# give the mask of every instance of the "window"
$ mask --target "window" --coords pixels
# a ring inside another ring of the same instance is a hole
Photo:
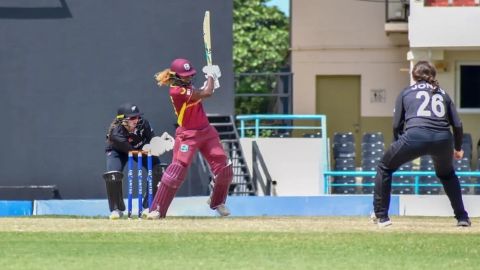
[[[458,109],[462,112],[480,112],[480,61],[475,63],[457,63],[457,95],[456,104]]]

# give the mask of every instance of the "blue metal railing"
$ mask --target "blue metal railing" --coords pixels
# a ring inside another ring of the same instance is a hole
[[[330,177],[337,176],[351,176],[355,177],[360,176],[367,176],[371,177],[376,175],[376,171],[324,171],[324,190],[327,195],[330,187],[343,187],[362,186],[369,187],[374,186],[374,183],[363,183],[341,184],[336,184],[330,183]],[[419,187],[442,187],[442,184],[421,184],[419,180],[420,176],[436,176],[435,171],[398,171],[393,174],[393,176],[414,176],[414,183],[409,184],[405,183],[392,183],[392,186],[396,187],[401,186],[407,186],[414,187],[414,194],[419,194]],[[465,171],[461,172],[456,172],[456,176],[476,177],[480,177],[480,171]],[[480,187],[480,184],[461,184],[462,187]]]
[[[245,139],[245,130],[254,130],[254,138],[259,138],[261,130],[318,130],[321,136],[318,138],[322,147],[319,150],[321,154],[321,162],[320,166],[325,170],[329,170],[329,151],[327,135],[327,124],[325,115],[303,115],[281,114],[258,114],[254,115],[239,115],[235,118],[240,121],[240,137]],[[262,121],[267,121],[270,120],[310,120],[314,121],[318,124],[309,126],[303,125],[285,125],[283,124],[267,125],[262,124]],[[253,124],[249,123],[253,121]],[[323,179],[319,179],[320,182]]]
[[[320,130],[322,137],[327,134],[326,125],[326,115],[303,115],[269,114],[258,114],[254,115],[239,115],[235,118],[240,121],[240,137],[244,139],[246,130],[255,130],[254,137],[258,138],[261,130],[283,129],[296,130],[302,129],[303,130],[307,129],[312,130]],[[277,125],[273,126],[269,125],[262,125],[261,122],[263,120],[311,120],[318,121],[319,125],[303,126]],[[249,126],[247,121],[254,121],[254,124]]]

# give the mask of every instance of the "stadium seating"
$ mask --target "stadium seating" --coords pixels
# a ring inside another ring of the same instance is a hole
[[[455,164],[453,164],[455,168],[458,167],[469,167],[470,169],[470,162],[469,158],[465,157],[459,160],[454,160],[453,163]]]
[[[362,138],[361,150],[362,154],[362,164],[364,163],[363,160],[369,160],[367,161],[374,160],[379,160],[382,158],[385,151],[384,147],[384,143],[383,134],[379,132],[375,133],[365,133]]]
[[[380,149],[380,150],[384,151],[384,143],[381,141],[376,141],[378,142],[368,143],[362,143],[361,145],[362,151],[375,151]]]
[[[384,137],[382,133],[380,132],[376,132],[372,133],[364,133],[362,137],[362,143],[375,143],[380,142],[384,143]]]
[[[382,132],[364,133],[361,140],[361,171],[376,171],[378,163],[383,156],[385,151],[384,138]],[[335,160],[334,171],[355,171],[355,141],[352,133],[335,133],[333,147],[333,156]],[[415,194],[415,176],[394,176],[392,180],[392,194]],[[455,160],[453,165],[456,171],[470,171],[471,166],[472,146],[472,137],[470,133],[465,133],[461,148],[465,151],[465,157],[461,160]],[[419,183],[421,185],[418,190],[419,194],[428,194],[430,195],[443,194],[443,189],[441,185],[441,181],[435,176],[419,176]],[[431,156],[421,156],[418,169],[421,171],[434,171],[433,161]],[[332,187],[332,193],[341,194],[349,194],[356,193],[356,187]],[[356,178],[351,176],[335,177],[332,183],[345,184],[352,184],[356,182]],[[480,177],[470,177],[460,176],[459,180],[461,184],[480,183]],[[462,194],[480,194],[480,187],[471,188],[469,187],[462,187]],[[414,171],[417,167],[414,166],[413,162],[408,162],[400,167],[397,171]],[[363,176],[361,182],[364,184],[372,185],[375,181],[375,176]],[[373,186],[362,186],[360,192],[364,194],[373,194]],[[480,170],[480,157],[477,166],[477,170]],[[480,153],[480,140],[477,146]],[[397,184],[402,184],[406,186],[394,186]]]
[[[339,158],[335,159],[335,165],[334,170],[337,171],[355,171],[355,160],[352,158]],[[354,184],[355,182],[355,177],[353,176],[335,176],[332,183],[337,184]],[[332,193],[335,194],[352,194],[356,193],[356,190],[354,186],[350,186],[346,187],[332,187]]]
[[[472,143],[472,137],[470,133],[464,133],[463,136],[463,145],[468,144],[468,145],[472,145],[473,141]]]
[[[464,158],[468,158],[470,162],[472,159],[472,150],[473,148],[472,137],[470,133],[464,133],[462,144],[462,148],[464,151]],[[468,165],[471,166],[471,164]]]
[[[355,158],[355,143],[353,133],[349,132],[350,133],[336,133],[334,134],[333,145],[333,155],[334,159],[341,158]]]
[[[414,194],[414,186],[392,186],[392,193],[395,194]],[[393,176],[392,183],[395,184],[413,184],[414,182],[414,177],[412,176]],[[399,167],[400,168],[396,171],[412,171],[413,166],[413,162],[408,162]]]
[[[362,159],[374,159],[379,160],[383,157],[384,151],[383,149],[376,149],[372,150],[362,150]]]
[[[457,172],[466,171],[471,171],[470,162],[471,161],[467,158],[464,158],[460,160],[454,160],[454,167]],[[472,182],[471,181],[470,177],[466,176],[459,176],[458,178],[460,182],[460,184],[469,184]],[[462,194],[469,194],[470,192],[470,187],[462,187],[461,190],[462,190]]]
[[[322,137],[320,132],[316,132],[318,133],[304,133],[302,136],[302,137],[307,138],[320,138]]]
[[[354,143],[355,141],[354,136],[352,132],[344,133],[337,132],[333,134],[335,135],[334,136],[333,143],[347,143],[349,142]]]
[[[355,147],[354,143],[350,142],[345,142],[347,143],[334,143],[333,148],[334,158],[354,158],[355,156]]]
[[[473,177],[472,179],[472,183],[479,184],[480,184],[480,177]],[[478,186],[474,188],[474,193],[475,195],[479,195],[480,193],[480,186],[479,188]],[[480,171],[480,157],[477,161],[477,165],[476,170],[479,171]]]
[[[431,186],[420,186],[419,189],[419,194],[427,194],[429,195],[440,194],[442,190],[443,189],[439,186],[432,186],[435,185],[441,184],[440,180],[435,176],[423,176],[419,177],[419,184],[433,185]],[[419,166],[420,171],[434,171],[434,167],[433,162],[431,156],[423,156],[421,157],[420,158],[420,168]]]
[[[376,168],[385,151],[384,146],[384,138],[382,132],[374,132],[370,133],[364,133],[362,137],[362,141],[361,148],[362,157],[361,166],[363,171],[376,171]],[[374,183],[376,177],[364,176],[361,183],[368,184]],[[367,194],[373,194],[373,186],[364,186],[362,189],[362,193]]]
[[[362,163],[361,165],[362,171],[375,171],[379,161],[379,159],[362,159]],[[362,177],[362,183],[365,184],[370,184],[375,182],[375,177],[373,176],[366,176]],[[362,188],[362,193],[367,194],[372,194],[373,192],[373,186],[365,186],[363,187]]]
[[[384,153],[384,143],[380,141],[376,141],[378,142],[368,143],[362,143],[361,147],[362,155],[362,160],[370,160],[374,159],[378,161],[379,160],[383,157]]]
[[[355,166],[355,159],[351,158],[336,158],[335,161],[335,166],[334,164],[335,170],[337,170],[346,166],[356,167]]]
[[[333,157],[335,161],[334,168],[335,171],[355,171],[355,141],[353,133],[350,132],[346,133],[335,133],[333,141]],[[351,176],[336,176],[333,180],[332,184],[355,184],[355,177]],[[353,186],[346,187],[332,187],[332,194],[352,194],[356,193],[356,188]]]

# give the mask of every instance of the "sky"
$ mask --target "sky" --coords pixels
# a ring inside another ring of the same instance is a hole
[[[289,16],[289,4],[290,0],[269,0],[271,1],[267,2],[267,6],[276,6],[288,16]]]

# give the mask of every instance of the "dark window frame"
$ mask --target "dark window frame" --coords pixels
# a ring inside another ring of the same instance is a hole
[[[458,111],[462,113],[480,113],[480,98],[472,98],[475,94],[465,97],[466,93],[461,92],[466,90],[462,88],[462,67],[476,67],[478,70],[478,76],[474,76],[480,79],[480,61],[459,61],[456,65],[456,84],[455,103]],[[463,98],[476,101],[477,104],[470,106],[465,105],[462,101],[462,97]],[[480,95],[480,90],[470,90],[472,91],[476,91],[476,95]],[[480,80],[478,83],[480,84]]]

